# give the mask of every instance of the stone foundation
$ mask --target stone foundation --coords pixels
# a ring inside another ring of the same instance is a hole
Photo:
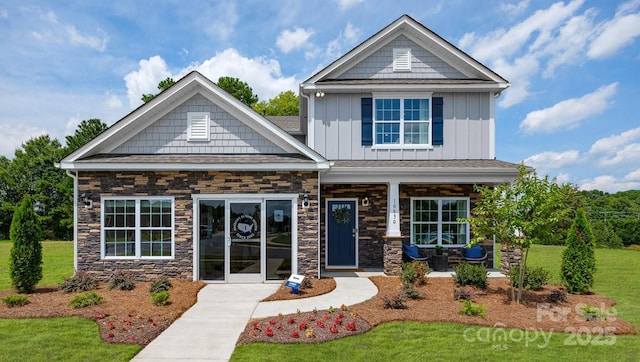
[[[385,237],[384,252],[384,266],[383,270],[386,275],[393,276],[401,275],[400,274],[402,267],[403,257],[402,244],[405,237],[400,236],[396,237],[389,236]]]
[[[503,243],[501,245],[501,255],[500,270],[504,275],[509,275],[511,270],[511,265],[519,265],[522,259],[523,254],[522,249],[518,247],[514,247],[508,248],[507,244]]]

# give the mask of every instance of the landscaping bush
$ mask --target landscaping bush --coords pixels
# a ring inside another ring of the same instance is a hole
[[[411,299],[415,300],[420,299],[422,298],[422,294],[418,291],[414,284],[403,284],[401,291],[402,295],[407,299]]]
[[[116,288],[120,290],[133,290],[136,284],[134,278],[128,273],[120,271],[117,271],[110,279],[107,286],[108,290],[112,290],[112,289]]]
[[[486,318],[486,305],[480,305],[472,303],[470,300],[462,300],[462,308],[458,313],[462,315],[473,316],[479,316],[483,318]]]
[[[386,309],[406,309],[407,307],[405,303],[405,299],[401,291],[395,295],[390,297],[383,296],[382,298],[383,302],[383,308]]]
[[[567,246],[562,255],[561,272],[561,279],[568,292],[572,294],[583,294],[589,291],[593,285],[595,269],[596,269],[594,248],[595,246],[594,237],[589,224],[586,218],[584,210],[579,209],[575,219],[567,235]]]
[[[13,243],[10,253],[10,273],[12,286],[20,293],[29,293],[33,291],[36,285],[42,278],[42,253],[41,236],[42,234],[38,217],[34,211],[34,207],[30,195],[25,195],[18,207],[15,210],[10,227],[10,238]]]
[[[161,292],[156,292],[151,294],[152,300],[153,305],[158,306],[164,306],[168,304],[169,303],[168,298],[169,300],[170,293],[167,291],[159,291]]]
[[[167,291],[172,287],[171,281],[167,278],[166,277],[162,277],[158,279],[153,281],[151,285],[149,290],[152,294],[160,292]]]
[[[600,308],[592,306],[586,306],[581,308],[581,310],[582,316],[585,321],[590,321],[607,320],[608,318],[608,314],[600,309]]]
[[[29,303],[28,297],[26,295],[14,294],[12,295],[8,295],[2,298],[2,302],[10,308],[18,306],[23,306]]]
[[[98,285],[98,281],[90,274],[83,272],[78,272],[71,277],[66,279],[63,283],[59,285],[59,289],[65,292],[69,293],[71,292],[88,291],[97,289]]]
[[[550,277],[550,273],[541,267],[526,267],[524,275],[523,284],[523,288],[530,290],[539,290],[545,285],[546,285]],[[518,287],[520,269],[520,265],[514,265],[510,274],[511,282],[513,287]]]
[[[305,277],[302,281],[299,288],[302,289],[311,289],[313,286],[311,279]]]
[[[548,298],[549,302],[554,303],[566,302],[567,301],[567,297],[566,293],[562,290],[558,289],[553,289],[548,296]]]
[[[94,292],[89,292],[80,294],[73,297],[69,303],[69,306],[76,309],[100,304],[103,299],[101,296]]]
[[[454,289],[454,297],[453,295],[454,300],[472,300],[474,296],[473,290],[469,288],[464,287],[461,287]]]
[[[426,284],[427,280],[426,276],[429,270],[426,263],[418,261],[413,261],[409,263],[402,263],[402,267],[400,275],[400,278],[403,284],[407,284],[420,285]]]
[[[484,289],[487,287],[487,277],[488,273],[486,267],[483,265],[474,265],[466,263],[460,263],[454,268],[455,274],[455,282],[457,287],[465,286],[469,285]]]

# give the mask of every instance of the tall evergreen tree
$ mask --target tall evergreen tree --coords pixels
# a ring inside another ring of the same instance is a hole
[[[29,293],[33,291],[36,285],[42,278],[42,259],[41,230],[39,221],[34,209],[34,205],[29,195],[25,195],[20,204],[16,209],[14,213],[10,231],[10,237],[13,244],[10,254],[10,273],[12,285],[19,293]]]
[[[595,239],[588,221],[587,220],[584,210],[579,209],[575,219],[567,235],[567,246],[562,255],[561,274],[561,279],[568,292],[574,294],[583,294],[587,292],[592,288],[594,280],[594,274],[596,269],[595,252]]]

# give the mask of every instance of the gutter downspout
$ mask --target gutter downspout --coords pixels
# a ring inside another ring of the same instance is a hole
[[[318,252],[317,251],[318,274],[318,279],[322,278],[321,277],[321,244],[321,187],[320,176],[320,172],[318,169],[317,173],[318,177],[318,204],[317,209],[318,207],[317,218],[317,246]]]
[[[78,186],[77,171],[74,173],[66,169],[66,174],[73,179],[74,186],[73,207],[73,229],[74,251],[74,273],[78,271],[78,228],[77,205],[76,205],[78,198]]]

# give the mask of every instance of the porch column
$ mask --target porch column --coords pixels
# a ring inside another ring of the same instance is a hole
[[[384,262],[383,260],[384,273],[388,275],[399,275],[401,269],[402,259],[402,238],[400,227],[399,194],[399,183],[395,182],[388,183],[387,223],[385,238],[384,236],[385,242],[383,252]]]
[[[386,237],[397,237],[401,236],[400,225],[399,198],[399,183],[395,182],[391,182],[388,186],[387,223]]]

